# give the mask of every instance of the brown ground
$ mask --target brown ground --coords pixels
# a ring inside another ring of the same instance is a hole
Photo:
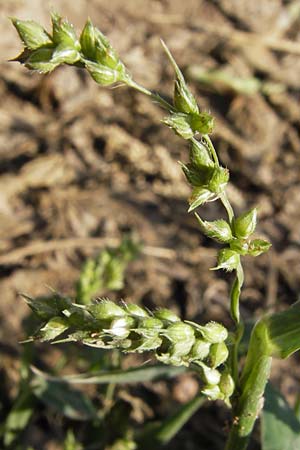
[[[4,357],[1,368],[9,399],[14,397],[19,364],[15,356],[20,352],[18,340],[25,336],[21,323],[28,313],[27,308],[17,294],[21,291],[31,295],[46,294],[48,285],[64,293],[71,293],[82,262],[86,257],[97,254],[100,248],[112,239],[120,239],[124,232],[133,231],[155,254],[142,256],[129,267],[126,286],[119,296],[151,307],[161,305],[173,306],[184,318],[205,320],[209,318],[229,323],[228,304],[229,278],[219,272],[211,272],[216,250],[199,232],[193,216],[186,213],[188,190],[177,161],[187,159],[187,146],[159,122],[163,112],[146,98],[125,88],[101,89],[79,70],[64,66],[46,78],[30,73],[19,65],[3,62],[0,78],[1,109],[0,114],[0,183],[1,345]],[[230,199],[237,211],[259,204],[259,233],[270,239],[273,245],[269,254],[256,259],[245,259],[246,284],[242,297],[242,313],[246,319],[291,304],[298,298],[300,285],[300,110],[299,106],[300,84],[300,10],[298,1],[263,0],[255,2],[240,0],[160,0],[89,0],[54,0],[50,3],[80,29],[87,15],[108,35],[138,82],[165,95],[171,95],[172,71],[160,46],[159,37],[163,38],[186,73],[190,66],[199,65],[204,69],[221,68],[230,74],[243,78],[255,77],[269,86],[248,96],[220,84],[214,88],[189,80],[201,104],[216,116],[216,129],[213,137],[222,161],[231,171]],[[199,413],[179,436],[173,447],[188,449],[217,449],[224,438],[224,410],[212,406]],[[41,0],[1,0],[1,52],[3,61],[15,56],[20,49],[19,41],[6,16],[34,19],[48,26],[49,4]],[[272,376],[293,402],[300,379],[297,361],[276,364]],[[165,387],[158,385],[152,392],[162,393],[165,402],[185,401],[188,395],[182,396],[183,389],[194,392],[191,382],[183,378],[172,386],[167,396]],[[37,449],[61,448],[49,430],[39,431],[28,440]],[[222,211],[214,202],[205,211],[207,218],[219,217]],[[45,244],[52,241],[53,245],[49,252]],[[193,444],[193,436],[200,440],[201,444]],[[267,42],[263,37],[264,33],[271,39]],[[241,36],[237,30],[249,33]],[[145,416],[154,414],[151,408]],[[167,404],[160,411],[168,410]]]

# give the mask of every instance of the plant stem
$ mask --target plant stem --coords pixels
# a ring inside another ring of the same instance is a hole
[[[232,363],[231,368],[232,366],[232,376],[237,390],[239,387],[239,373],[238,368],[239,364],[238,357],[239,346],[244,333],[244,326],[243,322],[241,322],[237,325],[234,337],[235,338],[232,350],[232,355],[231,359]]]
[[[239,346],[244,330],[244,324],[240,321],[239,304],[240,293],[244,280],[244,274],[241,262],[237,269],[237,274],[231,294],[231,315],[236,324],[236,329],[234,335],[234,340],[231,357],[231,373],[236,385],[235,393],[236,403],[234,407],[234,419],[232,427],[225,450],[246,450],[254,424],[261,407],[261,401],[270,372],[271,361],[271,357],[263,354],[260,358],[245,366],[244,373],[248,373],[247,371],[250,366],[250,371],[247,377],[241,378],[245,381],[239,381],[238,364],[238,352]],[[128,85],[138,91],[150,97],[164,108],[170,112],[176,112],[176,109],[157,94],[154,93],[133,81],[129,80]],[[234,211],[224,189],[219,197],[227,213],[229,223],[232,224],[234,217]],[[220,165],[217,153],[209,135],[203,135],[202,138],[205,142],[217,167],[221,166]],[[192,137],[191,141],[195,140]]]
[[[241,377],[240,384],[235,394],[236,402],[233,406],[233,423],[226,445],[225,450],[246,450],[248,445],[255,422],[263,406],[263,396],[270,373],[272,359],[270,349],[268,345],[268,330],[263,320],[256,324],[252,333],[244,369]]]
[[[234,342],[232,351],[231,360],[232,375],[235,382],[237,389],[238,387],[238,353],[239,345],[243,335],[244,330],[244,326],[242,322],[240,322],[239,301],[241,289],[244,281],[244,274],[242,266],[240,262],[237,271],[237,276],[235,282],[235,287],[232,291],[231,300],[231,315],[237,326],[234,337]],[[225,191],[225,189],[220,196],[220,199],[227,212],[229,222],[232,224],[234,217],[234,212],[230,202]],[[209,136],[207,135],[203,135],[203,139],[206,143],[211,153],[213,159],[216,165],[219,166],[219,161],[217,153],[213,144]]]
[[[175,112],[175,108],[168,102],[161,97],[160,95],[145,88],[134,81],[134,80],[131,79],[125,82],[130,87],[152,98],[152,100],[158,103],[165,109],[170,112]]]
[[[232,426],[225,449],[226,450],[245,450],[247,449],[251,434],[256,420],[263,406],[263,396],[270,373],[272,358],[264,355],[258,358],[249,376],[242,387],[242,393],[237,402],[237,404],[233,411],[233,422]]]

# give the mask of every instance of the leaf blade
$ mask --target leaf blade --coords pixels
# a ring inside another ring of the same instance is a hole
[[[262,418],[261,438],[262,444],[262,450],[298,450],[300,447],[300,423],[296,416],[280,393],[273,388],[271,384],[268,384],[265,393],[265,403]]]
[[[151,365],[153,366],[140,367],[123,370],[117,370],[98,372],[93,375],[89,373],[76,375],[71,375],[60,377],[55,377],[47,374],[34,367],[31,368],[35,374],[54,383],[86,384],[126,383],[126,384],[143,382],[148,381],[154,381],[162,379],[170,379],[187,371],[186,367],[179,367],[163,365]]]

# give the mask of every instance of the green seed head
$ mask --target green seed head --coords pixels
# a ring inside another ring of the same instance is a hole
[[[221,167],[215,167],[213,173],[209,182],[209,190],[214,193],[219,194],[223,192],[229,179],[229,173],[228,169]]]
[[[178,322],[169,326],[165,332],[165,336],[173,343],[178,343],[184,341],[192,342],[191,343],[191,347],[195,341],[194,330],[190,325],[182,322]]]
[[[173,312],[170,310],[163,308],[160,309],[156,310],[154,313],[155,318],[156,318],[168,324],[169,323],[181,322],[178,316]]]
[[[162,120],[162,122],[172,129],[178,135],[185,139],[189,139],[193,137],[194,136],[194,132],[192,128],[191,127],[191,119],[190,115],[183,113],[172,113],[171,115]]]
[[[46,46],[53,45],[51,38],[47,32],[42,26],[37,23],[33,21],[24,21],[14,18],[11,19],[11,20],[17,31],[25,47],[31,50],[35,50],[41,47]]]
[[[36,70],[41,73],[48,73],[54,70],[60,63],[54,63],[52,60],[53,53],[53,49],[49,48],[41,48],[33,51],[30,55],[24,62],[26,67],[32,70]]]
[[[41,333],[41,338],[40,336],[41,341],[46,341],[54,339],[64,332],[68,327],[68,325],[67,320],[61,317],[54,317],[51,319],[40,329]]]
[[[188,182],[194,187],[200,187],[207,186],[211,177],[213,173],[214,169],[212,166],[196,166],[192,164],[181,164],[182,169],[185,175]]]
[[[209,355],[210,349],[211,344],[203,339],[197,338],[194,343],[189,355],[192,361],[193,360],[203,360]]]
[[[204,234],[209,237],[221,243],[227,243],[231,242],[233,238],[231,229],[230,225],[226,221],[222,219],[211,222],[205,221],[202,220],[196,212],[196,217],[199,223],[201,229]]]
[[[159,332],[163,327],[163,322],[158,319],[151,317],[147,318],[144,318],[140,320],[139,319],[138,325],[135,330],[135,332],[142,336],[146,338],[149,338],[158,336]]]
[[[230,249],[235,251],[236,252],[241,255],[247,255],[249,251],[249,245],[248,241],[236,238],[234,238],[230,243]]]
[[[215,368],[219,366],[224,363],[227,359],[229,354],[228,349],[225,343],[223,342],[219,342],[221,343],[212,344],[210,350],[208,359],[209,361],[209,365],[213,368]]]
[[[126,304],[125,307],[128,313],[136,318],[148,318],[149,316],[148,312],[146,310],[139,306],[135,304]]]
[[[190,152],[190,163],[198,167],[207,166],[212,167],[215,165],[214,164],[211,158],[209,151],[204,143],[200,141],[193,140],[191,145]]]
[[[59,44],[55,49],[53,53],[51,62],[55,64],[60,64],[64,63],[69,64],[73,64],[80,60],[80,53],[73,47],[68,47],[64,45],[66,44]]]
[[[235,251],[229,248],[224,248],[219,251],[218,256],[217,267],[216,267],[210,270],[216,270],[223,269],[229,272],[236,270],[238,266],[240,261],[240,257],[238,253]]]
[[[112,69],[106,66],[99,63],[90,62],[86,60],[85,65],[92,78],[99,84],[103,86],[107,86],[115,83],[123,81],[124,77],[124,73],[121,71]]]
[[[219,371],[213,368],[211,368],[205,365],[204,363],[200,362],[198,364],[201,368],[202,369],[202,373],[203,381],[207,384],[211,386],[214,386],[219,384],[221,377],[221,375]]]
[[[222,398],[223,396],[218,385],[206,385],[201,391],[203,395],[207,396],[209,400],[210,400],[214,401]]]
[[[112,320],[119,317],[123,317],[127,315],[125,310],[120,307],[113,302],[109,300],[102,300],[102,301],[96,304],[90,305],[89,304],[88,309],[93,316],[97,319],[104,320]]]
[[[177,342],[170,347],[170,354],[175,357],[182,357],[188,355],[190,352],[194,342],[194,339],[188,339],[190,340],[186,340],[179,342]]]
[[[123,316],[125,317],[120,317],[113,320],[111,324],[109,329],[104,329],[104,332],[106,332],[115,337],[123,339],[128,337],[131,331],[131,329],[135,327],[135,321],[132,317],[128,316]]]
[[[190,198],[189,199],[189,203],[190,205],[188,211],[189,213],[206,202],[215,200],[217,198],[211,191],[206,188],[199,187],[195,187],[192,192],[192,194]]]
[[[192,114],[190,119],[191,127],[194,132],[195,133],[208,134],[212,133],[214,126],[214,119],[210,114],[205,112],[200,112],[202,113]]]
[[[257,210],[256,208],[252,208],[252,209],[246,212],[237,218],[233,221],[233,227],[235,236],[240,239],[248,239],[251,234],[253,234],[254,231],[256,227],[257,219]]]
[[[159,336],[147,338],[144,337],[136,340],[132,340],[131,346],[125,351],[133,352],[137,351],[139,353],[143,353],[141,352],[156,350],[160,347],[162,343],[162,339]]]
[[[225,398],[227,398],[227,399],[231,397],[234,391],[234,387],[235,388],[233,379],[229,373],[225,371],[225,372],[222,373],[219,385],[219,387],[221,391]]]
[[[88,19],[84,27],[80,36],[80,40],[81,50],[85,58],[91,60],[95,60],[96,50],[96,30],[92,23],[90,19]]]
[[[228,332],[226,328],[222,325],[216,322],[211,321],[204,326],[199,328],[202,335],[205,340],[212,344],[223,342],[227,339],[228,335]]]
[[[70,24],[67,20],[62,18],[59,14],[53,13],[51,17],[52,21],[52,25],[53,41],[56,45],[62,45],[66,47],[70,47],[79,50],[80,48],[80,44],[77,38],[75,30],[72,24]]]
[[[176,78],[174,92],[174,105],[177,110],[184,113],[198,113],[198,108],[197,103],[194,97],[187,86],[184,77],[170,51],[166,45],[162,40],[161,42],[163,47],[172,65],[176,75]]]
[[[175,82],[174,91],[174,105],[178,111],[186,113],[198,113],[199,111],[197,103],[194,97],[188,88],[183,78],[179,77]]]
[[[261,254],[266,252],[270,249],[271,245],[268,241],[260,239],[254,239],[254,240],[250,242],[248,252],[248,254],[255,257],[260,255]]]
[[[99,47],[96,43],[96,50],[95,57],[96,61],[103,65],[104,65],[112,69],[114,69],[120,72],[125,70],[123,65],[119,58],[119,57],[115,50],[111,47],[110,46],[104,50],[103,48],[99,48]]]
[[[156,318],[152,317],[147,317],[149,318],[144,318],[139,321],[139,328],[143,328],[153,330],[158,330],[162,328],[163,328],[163,322],[160,320]]]

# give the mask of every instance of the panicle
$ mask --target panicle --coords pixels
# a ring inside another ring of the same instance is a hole
[[[214,394],[211,390],[212,386],[216,386],[220,383],[222,371],[220,367],[226,363],[228,356],[228,350],[226,342],[228,333],[224,326],[216,322],[210,322],[202,326],[193,322],[181,320],[173,311],[166,309],[159,309],[151,313],[141,306],[132,304],[117,304],[107,299],[103,299],[95,303],[83,305],[76,304],[56,294],[52,305],[50,299],[45,300],[26,298],[27,302],[32,309],[44,322],[38,331],[32,338],[44,341],[62,342],[67,341],[80,341],[84,344],[105,349],[117,348],[126,353],[152,351],[158,361],[168,364],[178,366],[194,367],[200,373],[204,392],[212,398],[227,399],[225,390],[214,388]]]

